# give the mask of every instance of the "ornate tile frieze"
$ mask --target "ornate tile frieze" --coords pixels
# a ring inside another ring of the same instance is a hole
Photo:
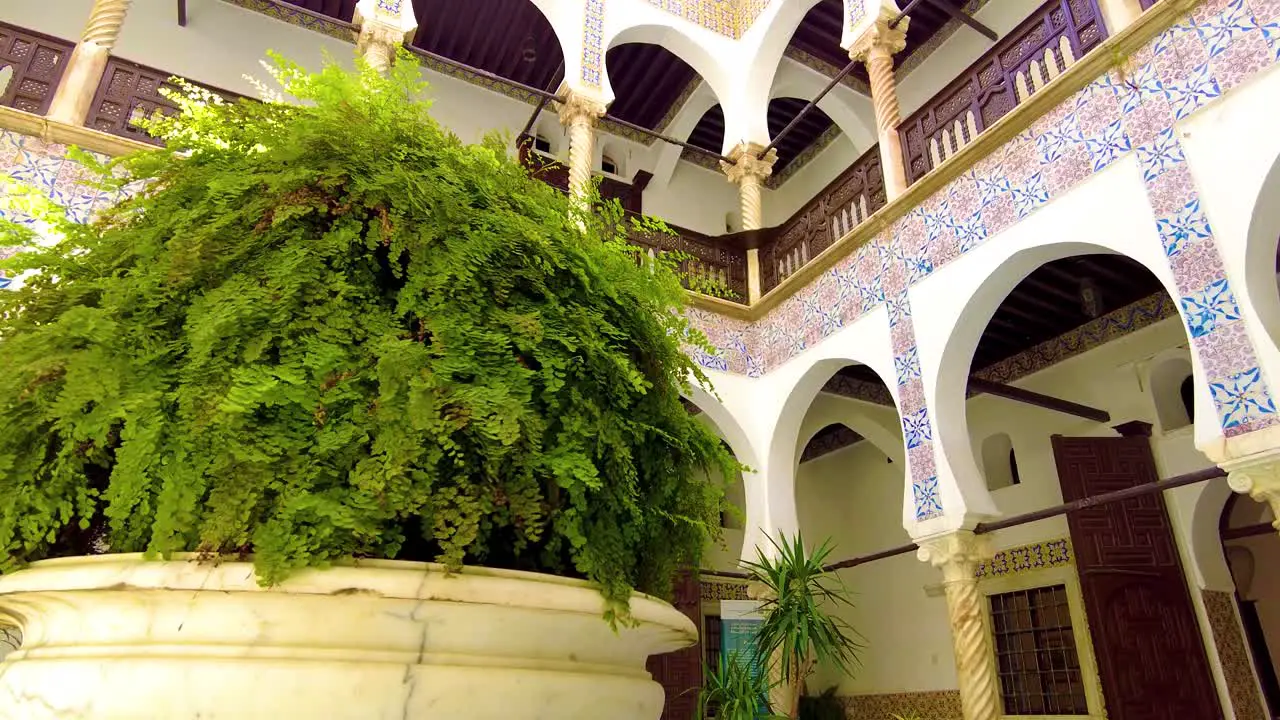
[[[905,718],[917,718],[921,720],[962,720],[963,716],[959,690],[944,690],[852,696],[841,696],[840,700],[848,720],[890,720],[895,714]]]
[[[700,600],[705,601],[734,600],[749,600],[746,581],[716,578],[712,576],[703,576],[700,580]]]
[[[1058,363],[1101,346],[1113,340],[1177,315],[1177,307],[1168,295],[1161,292],[1099,317],[1073,330],[974,373],[976,377],[997,382],[1007,383],[1040,371]]]
[[[1237,616],[1236,602],[1231,592],[1201,590],[1203,600],[1219,663],[1222,669],[1231,703],[1236,720],[1265,720],[1262,703],[1241,626]]]
[[[1005,577],[1024,572],[1068,565],[1072,564],[1072,551],[1068,538],[1059,538],[1003,550],[996,553],[991,560],[981,563],[976,572],[977,578]]]
[[[283,3],[278,4],[267,0],[222,0],[230,4],[260,13],[284,22],[342,40],[350,42],[355,42],[356,31],[352,24],[343,22],[309,13],[297,7]]]

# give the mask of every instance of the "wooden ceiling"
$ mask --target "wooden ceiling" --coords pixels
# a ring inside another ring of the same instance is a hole
[[[791,40],[790,47],[815,57],[836,68],[843,68],[849,61],[848,55],[840,46],[842,26],[843,0],[821,0],[807,14]],[[899,63],[921,47],[951,20],[951,16],[931,4],[935,2],[961,9],[969,0],[928,0],[919,3],[911,10],[905,50],[896,56]],[[859,64],[852,73],[866,83],[867,77],[865,67]],[[905,7],[905,1],[898,4]]]
[[[414,46],[537,88],[554,90],[563,78],[563,54],[553,30],[539,10],[529,0],[413,0],[420,27],[410,42]],[[699,76],[689,65],[664,48],[646,44],[623,44],[607,50],[606,66],[616,97],[609,114],[643,127],[661,131],[672,110]],[[847,63],[849,58],[839,46],[843,0],[822,0],[809,11],[791,40],[791,47],[816,57],[831,66],[820,71],[833,72]],[[829,117],[815,110],[784,138],[780,146],[776,173],[821,137],[833,125]],[[907,54],[915,50],[950,19],[926,2],[913,9],[908,34]],[[687,141],[715,152],[722,150],[724,122],[718,107],[706,113]],[[285,0],[297,6],[344,21],[352,20],[356,0]],[[770,103],[768,121],[772,134],[781,130],[810,98],[778,98]],[[961,6],[966,0],[935,0]]]

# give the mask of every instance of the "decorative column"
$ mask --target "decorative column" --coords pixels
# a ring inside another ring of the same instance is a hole
[[[728,156],[733,163],[721,161],[720,165],[730,181],[739,186],[741,218],[743,230],[760,230],[763,226],[762,189],[765,180],[771,173],[777,158],[776,149],[771,149],[765,154],[763,146],[752,142],[742,142],[733,148]],[[747,249],[748,281],[748,303],[755,303],[761,296],[761,278],[758,249]]]
[[[395,60],[397,49],[407,41],[418,26],[411,0],[359,0],[354,11],[353,22],[359,29],[357,50],[366,62],[378,72],[386,72]]]
[[[1268,503],[1274,516],[1273,526],[1280,532],[1280,448],[1256,454],[1238,461],[1223,463],[1221,467],[1228,472],[1228,483],[1235,492],[1247,495],[1255,501]]]
[[[1098,6],[1103,18],[1109,36],[1115,35],[1133,23],[1144,12],[1138,0],[1098,0]]]
[[[963,530],[919,542],[918,559],[942,569],[964,720],[998,720],[1001,714],[1001,703],[991,638],[984,620],[985,610],[976,575],[978,565],[992,555],[984,538]]]
[[[905,168],[897,127],[901,121],[892,56],[905,48],[909,17],[904,17],[896,27],[891,28],[888,23],[898,14],[892,2],[881,5],[880,14],[853,44],[850,53],[851,59],[863,61],[867,68],[876,120],[878,144],[885,184],[886,196],[890,201],[905,192],[907,186]]]
[[[588,195],[591,181],[594,155],[595,126],[599,118],[605,115],[606,103],[581,91],[565,87],[560,94],[563,98],[559,114],[561,123],[567,128],[569,139],[569,193],[571,198],[582,199]]]
[[[57,88],[48,113],[49,119],[72,125],[81,126],[85,124],[92,101],[103,75],[110,53],[118,39],[121,27],[132,0],[95,0],[88,22],[77,45],[71,55],[66,69]]]

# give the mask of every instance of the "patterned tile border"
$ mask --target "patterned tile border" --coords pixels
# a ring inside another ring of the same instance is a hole
[[[959,690],[943,690],[852,696],[841,696],[840,700],[848,720],[890,720],[894,714],[907,718],[917,718],[921,720],[962,720],[963,716]]]
[[[1233,593],[1219,591],[1201,590],[1202,595],[1219,663],[1222,669],[1236,720],[1265,720],[1262,702],[1238,617]]]
[[[976,572],[976,577],[983,579],[1012,576],[1020,573],[1044,569],[1071,565],[1073,561],[1070,543],[1067,538],[1057,538],[1003,550],[996,553],[993,558],[980,564]]]
[[[700,581],[700,600],[705,601],[734,600],[749,600],[746,582],[704,576]]]
[[[339,21],[307,12],[299,8],[288,5],[274,3],[267,0],[222,0],[228,3],[242,8],[254,11],[296,26],[349,42],[354,42],[357,33],[352,24]]]

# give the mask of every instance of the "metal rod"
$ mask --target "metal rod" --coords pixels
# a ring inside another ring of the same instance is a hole
[[[407,46],[408,50],[413,54],[445,64],[490,80],[502,83],[540,97],[555,100],[559,99],[556,94],[521,83],[437,54],[415,46]]]
[[[894,28],[923,0],[911,0],[888,24],[888,28]]]
[[[1047,508],[977,525],[972,532],[976,534],[983,534],[1038,521],[1083,509],[1134,498],[1225,476],[1225,472],[1216,466],[1202,470],[1065,503]],[[875,561],[913,552],[918,548],[915,542],[868,555],[853,558],[825,566],[823,571],[833,571],[853,567]]]
[[[807,104],[771,141],[761,154],[766,154],[777,146],[781,139],[788,133],[837,85],[859,64],[859,60],[852,60],[824,87],[822,91]]]
[[[1005,384],[974,377],[969,377],[968,387],[972,390],[997,396],[1038,407],[1103,423],[1111,421],[1110,413],[1103,410]]]
[[[1036,511],[980,524],[974,528],[974,534],[981,534],[1029,523],[1088,508],[1157,493],[1166,490],[1222,477],[1227,474],[1216,466],[1166,479],[1134,486],[1115,491],[1073,501]]]
[[[539,116],[543,110],[551,100],[551,98],[544,96],[540,100],[531,114],[525,126],[517,138],[528,134]],[[558,86],[559,82],[558,78],[563,74],[565,67],[565,63],[562,59],[557,69],[552,75],[549,85],[552,87]]]
[[[180,27],[185,27],[187,24],[187,0],[177,0],[177,13],[178,23]]]
[[[719,153],[679,140],[670,137],[657,132],[606,114],[604,120],[651,137],[697,152],[711,156],[732,164],[733,160]]]
[[[906,545],[893,548],[868,555],[853,558],[828,565],[823,568],[824,571],[832,571],[849,568],[864,564],[878,560],[914,552],[919,548],[914,542]]]

